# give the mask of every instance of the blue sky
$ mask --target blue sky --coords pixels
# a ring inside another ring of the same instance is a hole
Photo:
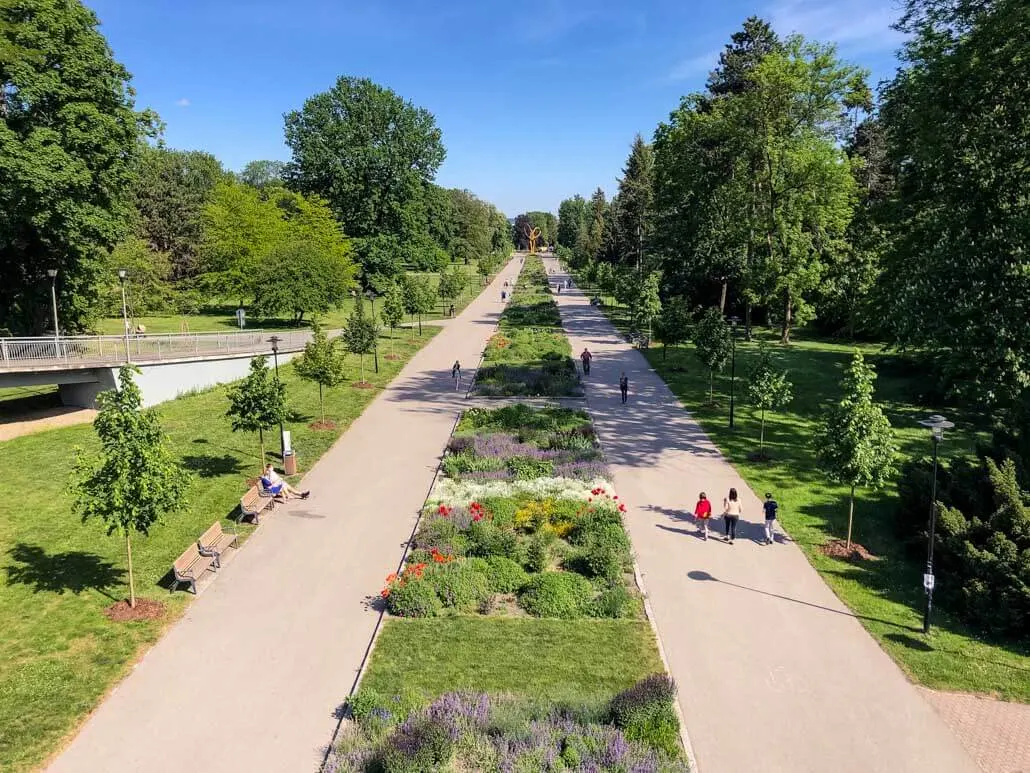
[[[598,184],[612,194],[635,132],[648,138],[684,94],[701,88],[722,47],[750,13],[768,18],[782,35],[794,31],[822,41],[836,41],[843,57],[872,71],[873,83],[893,73],[899,36],[888,27],[899,14],[898,0],[735,0],[705,4],[671,0],[527,0],[517,4],[483,0],[364,0],[85,0],[98,14],[115,54],[132,72],[139,105],[155,108],[167,124],[165,139],[170,147],[208,150],[233,170],[256,158],[289,158],[283,139],[283,113],[300,107],[306,97],[329,88],[339,75],[367,76],[432,112],[442,130],[448,157],[436,180],[443,186],[468,188],[512,215],[530,209],[556,209],[560,199],[577,192],[588,195]]]

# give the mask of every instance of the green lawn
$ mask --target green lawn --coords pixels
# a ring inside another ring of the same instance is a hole
[[[757,493],[773,492],[780,504],[781,522],[834,592],[851,608],[874,637],[914,681],[932,688],[988,694],[1015,701],[1030,702],[1030,645],[984,640],[941,607],[935,608],[931,636],[923,636],[921,626],[925,597],[922,587],[923,559],[902,549],[893,526],[896,493],[893,485],[879,491],[859,490],[856,502],[854,538],[880,559],[860,565],[829,558],[817,548],[829,540],[846,536],[847,489],[831,484],[816,466],[811,445],[825,408],[839,396],[839,381],[856,345],[813,340],[800,330],[789,347],[780,346],[773,332],[756,330],[756,337],[768,342],[789,370],[795,398],[785,411],[767,415],[766,445],[773,461],[762,464],[747,459],[758,447],[759,415],[742,402],[743,379],[758,344],[737,342],[735,431],[728,428],[729,367],[715,378],[717,407],[707,406],[708,372],[692,353],[692,345],[670,347],[666,354],[660,344],[646,351],[646,357]],[[900,358],[883,352],[881,346],[868,344],[857,346],[878,370],[877,393],[894,428],[902,461],[930,454],[929,433],[916,422],[932,412],[945,413],[958,423],[939,449],[944,457],[973,454],[977,440],[986,438],[975,418],[949,406],[921,404],[916,396],[921,388],[919,371]],[[618,327],[626,330],[625,309],[606,309]],[[947,576],[938,576],[938,584],[948,583]]]
[[[646,621],[590,620],[573,621],[468,617],[424,619],[387,619],[360,686],[388,695],[414,689],[427,699],[453,689],[470,688],[491,692],[506,692],[547,700],[605,700],[649,674],[664,671],[650,624]]]
[[[237,307],[235,302],[213,302],[196,314],[186,315],[167,314],[137,317],[133,320],[135,324],[144,324],[148,333],[215,332],[239,330],[234,313]],[[454,302],[456,315],[483,289],[483,279],[477,272],[475,263],[464,267],[469,275],[469,285],[465,292]],[[353,308],[354,300],[348,297],[341,306],[320,317],[323,326],[332,329],[343,327]],[[248,308],[247,329],[295,329],[291,320],[286,318],[262,318],[251,313]],[[120,336],[123,332],[123,321],[121,316],[99,320],[97,327],[97,333]],[[438,302],[433,312],[422,317],[424,321],[444,319],[445,303]],[[428,276],[438,283],[439,273],[408,272],[418,275]],[[377,318],[381,309],[381,302],[377,298],[376,307]],[[311,324],[306,317],[304,325]],[[370,310],[366,303],[366,311]]]
[[[92,447],[95,443],[91,425],[53,430],[0,443],[0,468],[6,472],[0,483],[0,686],[0,770],[29,770],[41,764],[139,655],[185,608],[189,596],[184,592],[170,596],[163,586],[173,560],[213,521],[233,514],[248,476],[255,477],[260,466],[257,436],[232,433],[226,418],[225,387],[217,387],[157,407],[172,447],[193,474],[188,507],[154,529],[148,538],[134,538],[133,549],[137,594],[168,603],[168,613],[161,622],[111,623],[103,615],[104,608],[126,595],[124,544],[118,537],[107,537],[101,523],[82,524],[72,511],[69,484],[76,446]],[[318,386],[301,382],[288,365],[281,369],[294,415],[289,422],[301,470],[309,468],[378,393],[379,389],[356,389],[349,385],[327,391],[327,417],[339,423],[336,431],[314,431],[307,426],[318,418]],[[393,378],[407,360],[439,330],[428,327],[421,339],[406,330],[382,343],[381,356],[392,350],[400,359],[380,358],[381,372],[376,376],[366,360],[365,376],[381,389]],[[358,358],[349,356],[350,382],[358,379]]]

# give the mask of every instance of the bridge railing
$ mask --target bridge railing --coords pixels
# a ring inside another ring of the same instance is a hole
[[[269,340],[274,334],[267,331],[243,331],[222,333],[143,334],[36,338],[0,338],[0,367],[73,363],[119,363],[127,360],[145,362],[238,352],[272,352]],[[284,351],[292,351],[301,348],[311,337],[310,331],[280,331],[273,333],[279,338],[278,347]]]

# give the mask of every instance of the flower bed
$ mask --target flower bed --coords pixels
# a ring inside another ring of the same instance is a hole
[[[403,696],[386,696],[364,688],[348,702],[356,722],[348,727],[325,768],[333,773],[356,771],[394,772],[441,770],[513,771],[633,771],[637,773],[677,773],[689,770],[678,744],[678,722],[674,707],[675,688],[670,678],[656,673],[604,704],[567,705],[559,707],[522,698],[468,691],[446,693],[425,707]]]
[[[630,544],[620,520],[625,509],[608,480],[609,474],[587,414],[557,407],[539,408],[516,405],[493,410],[473,409],[463,415],[450,442],[442,466],[443,475],[428,499],[426,511],[411,544],[407,564],[402,573],[389,575],[382,593],[391,614],[406,617],[429,617],[450,613],[511,614],[553,618],[640,618],[643,606],[633,583]]]
[[[571,349],[562,329],[559,311],[550,291],[541,259],[535,255],[527,257],[509,304],[501,315],[498,332],[491,338],[484,352],[484,362],[477,372],[474,393],[480,396],[579,396],[583,394],[577,371],[571,357]]]

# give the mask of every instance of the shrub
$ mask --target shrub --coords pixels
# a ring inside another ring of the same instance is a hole
[[[525,565],[527,569],[533,572],[540,572],[544,571],[549,567],[550,561],[550,547],[556,538],[553,532],[541,531],[534,535],[530,541],[527,549]]]
[[[438,615],[443,608],[434,586],[429,580],[423,577],[419,579],[410,579],[392,588],[387,598],[387,608],[391,614],[404,617],[432,617]]]
[[[444,607],[469,612],[475,610],[479,604],[489,593],[489,585],[487,575],[480,567],[468,561],[457,561],[438,565],[425,575]]]
[[[411,548],[415,550],[429,550],[436,548],[442,553],[450,555],[464,555],[467,548],[466,540],[462,538],[456,525],[452,520],[434,514],[424,518],[422,523],[411,542]]]
[[[636,599],[621,583],[604,591],[592,602],[588,611],[591,617],[616,619],[623,618],[633,618],[636,614]]]
[[[383,769],[386,773],[421,773],[427,771],[440,769],[451,757],[453,745],[451,736],[443,723],[421,713],[413,715],[395,730],[383,747],[381,760]]]
[[[593,591],[591,584],[584,578],[576,574],[563,572],[545,572],[530,579],[519,597],[519,603],[526,611],[535,616],[568,619],[578,618],[583,616],[590,602]]]
[[[486,521],[480,521],[471,525],[467,531],[468,549],[471,555],[486,558],[493,556],[502,556],[517,561],[521,561],[524,555],[516,534],[510,529],[499,528],[493,523]]]
[[[554,477],[554,463],[549,460],[542,460],[516,456],[506,460],[507,469],[515,479],[524,480],[531,480],[537,478]]]
[[[661,703],[651,705],[636,712],[624,727],[625,737],[629,740],[643,743],[671,758],[677,758],[680,753],[679,721],[673,705]]]
[[[594,506],[579,519],[574,530],[570,535],[570,541],[574,544],[585,545],[593,541],[596,533],[604,533],[603,540],[619,540],[615,535],[616,531],[621,535],[624,542],[628,545],[622,525],[621,515],[616,508],[606,505]]]
[[[498,497],[489,497],[482,500],[482,504],[492,515],[493,524],[498,527],[504,529],[511,529],[514,525],[514,517],[520,503],[514,498]]]
[[[488,577],[491,591],[501,593],[515,593],[524,586],[528,580],[528,576],[524,569],[516,562],[503,556],[493,556],[486,560],[489,568]]]
[[[675,681],[666,673],[656,673],[646,677],[631,687],[618,694],[612,701],[610,705],[610,712],[613,722],[620,727],[625,727],[635,714],[640,710],[656,704],[666,704],[671,706],[675,700],[676,690]]]

